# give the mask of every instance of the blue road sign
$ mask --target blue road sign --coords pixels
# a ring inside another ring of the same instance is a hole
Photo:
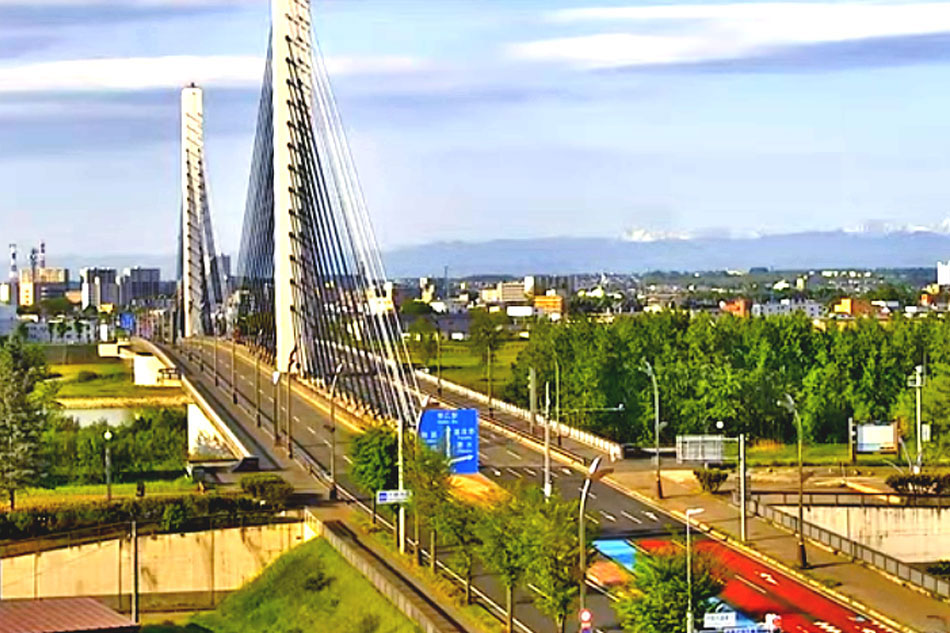
[[[478,411],[474,409],[460,409],[456,410],[440,409],[431,409],[424,412],[420,423],[419,434],[426,445],[445,454],[449,460],[452,474],[477,474],[479,469],[478,450]]]
[[[120,314],[119,322],[120,320],[120,328],[128,332],[134,332],[135,326],[135,317],[133,313],[128,312],[124,312]]]

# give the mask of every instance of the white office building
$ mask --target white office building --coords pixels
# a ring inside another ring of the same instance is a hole
[[[788,315],[797,312],[803,312],[810,318],[819,318],[822,314],[822,305],[812,300],[803,300],[783,299],[778,302],[759,303],[753,304],[751,311],[753,317],[767,316]]]

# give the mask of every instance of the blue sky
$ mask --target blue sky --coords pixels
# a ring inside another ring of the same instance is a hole
[[[381,244],[386,248],[442,240],[478,240],[498,237],[749,234],[862,226],[871,222],[934,227],[950,215],[950,2],[639,2],[612,0],[314,0],[315,21]],[[0,240],[31,244],[44,237],[53,253],[172,253],[176,242],[178,203],[178,87],[193,80],[206,87],[207,148],[216,228],[223,250],[234,251],[239,238],[270,5],[264,0],[0,0]]]

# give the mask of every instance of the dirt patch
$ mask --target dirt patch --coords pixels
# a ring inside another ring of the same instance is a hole
[[[66,409],[100,409],[123,408],[158,408],[184,406],[192,402],[190,398],[182,392],[174,395],[142,397],[126,397],[72,398],[60,398],[56,401]]]

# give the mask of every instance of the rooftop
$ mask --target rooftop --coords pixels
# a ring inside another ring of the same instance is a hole
[[[0,633],[93,633],[98,632],[121,633],[137,633],[140,629],[132,620],[110,609],[92,598],[53,598],[48,599],[0,601]]]

